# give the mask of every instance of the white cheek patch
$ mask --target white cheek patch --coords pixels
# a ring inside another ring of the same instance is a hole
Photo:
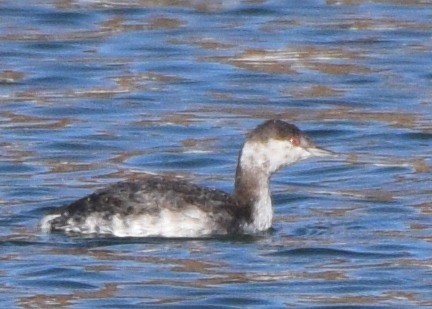
[[[288,141],[272,139],[264,143],[254,142],[246,142],[242,151],[241,163],[243,167],[257,167],[271,174],[283,166],[294,163],[300,160],[305,159],[311,156],[310,153],[301,147],[294,146]]]
[[[270,165],[270,172],[272,173],[276,171],[283,166],[289,164],[294,163],[302,159],[303,159],[303,154],[304,150],[302,148],[293,146],[289,141],[285,141],[270,139],[266,146],[268,153]]]

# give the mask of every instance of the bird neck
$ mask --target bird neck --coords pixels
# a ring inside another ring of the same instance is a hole
[[[241,205],[251,208],[251,218],[246,229],[252,232],[263,231],[271,227],[273,214],[269,183],[270,174],[266,168],[258,164],[260,161],[253,158],[253,154],[243,148],[240,154],[235,177],[235,190],[234,195]]]

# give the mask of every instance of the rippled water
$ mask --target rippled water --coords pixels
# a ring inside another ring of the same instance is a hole
[[[432,4],[425,0],[393,1],[332,0],[324,1],[104,1],[51,1],[1,1],[0,8],[0,302],[3,308],[61,308],[177,306],[252,307],[327,307],[412,308],[432,306],[432,176]],[[198,240],[84,238],[42,234],[38,229],[38,221],[48,209],[65,204],[111,182],[137,177],[140,172],[169,173],[206,185],[230,191],[237,155],[245,133],[264,119],[281,118],[297,124],[321,145],[344,154],[339,160],[307,161],[280,172],[273,178],[274,230],[261,236]]]

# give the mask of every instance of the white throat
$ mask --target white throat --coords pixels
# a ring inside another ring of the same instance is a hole
[[[252,214],[251,223],[245,228],[249,232],[263,231],[270,228],[272,224],[273,212],[269,183],[271,175],[283,166],[294,163],[312,155],[301,147],[294,147],[289,141],[271,139],[265,142],[255,141],[247,141],[244,145],[240,155],[236,178],[236,195],[242,202],[250,204],[252,208]]]
[[[267,181],[267,185],[260,188],[260,198],[253,204],[252,213],[252,226],[249,227],[253,230],[250,232],[264,231],[270,228],[272,224],[273,214],[273,210],[271,198],[271,194]]]
[[[260,231],[264,231],[270,228],[272,224],[273,212],[272,204],[269,185],[269,175],[262,172],[244,167],[246,168],[238,168],[236,178],[236,197],[243,203],[251,207],[251,216],[249,222],[245,222],[244,231],[247,233],[255,233]]]

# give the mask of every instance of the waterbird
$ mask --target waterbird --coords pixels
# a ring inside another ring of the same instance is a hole
[[[322,157],[335,156],[333,152],[317,146],[296,126],[285,121],[273,119],[265,121],[248,133],[239,154],[234,182],[234,190],[232,194],[220,190],[204,187],[179,179],[153,175],[134,181],[124,181],[112,184],[65,206],[59,207],[42,218],[40,225],[44,232],[63,232],[67,234],[104,235],[119,237],[151,237],[192,238],[222,235],[253,234],[268,230],[272,226],[273,211],[270,188],[270,176],[283,167],[311,157]]]

